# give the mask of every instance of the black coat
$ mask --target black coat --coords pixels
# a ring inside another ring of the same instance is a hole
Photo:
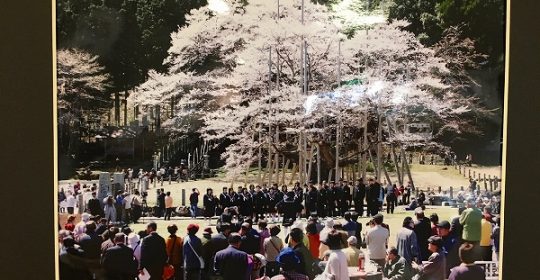
[[[348,186],[350,185],[345,185],[342,190],[343,192],[343,200],[347,202],[347,205],[351,205],[350,204],[352,200],[352,197],[351,192],[350,194],[351,188]]]
[[[84,252],[84,257],[88,259],[99,259],[101,255],[101,245],[103,241],[102,237],[100,236],[96,233],[87,233],[82,236],[79,241],[79,244],[81,248]]]
[[[82,250],[78,250],[74,248],[68,248],[59,254],[59,271],[60,279],[67,279],[88,280],[92,279],[92,276],[88,270],[87,265],[83,256]]]
[[[426,261],[431,254],[428,249],[428,239],[432,233],[430,220],[426,217],[419,220],[415,220],[413,232],[414,231],[417,237],[418,247],[419,247],[420,255],[422,261]]]
[[[314,190],[310,190],[306,195],[306,199],[305,204],[306,202],[306,207],[309,211],[313,211],[316,210],[317,206],[318,198],[319,197],[318,192],[315,188]],[[308,212],[307,214],[309,214]]]
[[[215,213],[217,204],[217,199],[212,195],[205,194],[203,197],[203,205],[205,209],[204,212],[205,217],[213,217]]]
[[[244,236],[242,237],[242,241],[240,246],[240,250],[245,252],[248,254],[253,255],[260,252],[260,236],[258,235],[253,234],[249,232]]]
[[[165,240],[155,232],[152,232],[151,234],[142,239],[141,248],[141,253],[140,268],[149,268],[160,267],[164,266],[168,258],[166,250]]]
[[[95,216],[98,215],[102,215],[102,208],[99,199],[95,198],[91,198],[88,202],[88,209],[89,209],[91,214]]]
[[[303,208],[301,204],[291,200],[283,200],[276,205],[278,212],[283,214],[283,220],[284,224],[291,221],[295,221],[297,213],[301,212],[302,208]]]
[[[256,191],[253,195],[253,205],[255,213],[263,213],[264,209],[265,211],[266,201],[265,194],[261,191],[257,192]]]
[[[220,205],[223,209],[232,205],[231,202],[231,197],[227,194],[222,193],[221,195],[220,193],[219,201]]]
[[[361,203],[363,204],[365,198],[366,192],[366,188],[364,184],[359,184],[355,186],[353,190],[353,200],[355,203]]]
[[[160,193],[160,194],[157,199],[158,205],[161,208],[165,208],[165,196],[167,196],[163,193]]]
[[[133,279],[137,274],[137,262],[134,257],[132,249],[128,247],[123,244],[118,244],[106,250],[102,257],[101,262],[106,273],[108,279],[112,280],[115,279]]]
[[[226,249],[220,251],[215,255],[214,262],[214,270],[223,277],[223,279],[231,280],[240,279],[245,279],[247,272],[247,259],[248,257],[246,253],[235,248],[229,245]]]

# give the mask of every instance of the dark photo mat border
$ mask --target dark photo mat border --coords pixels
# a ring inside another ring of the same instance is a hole
[[[0,188],[3,241],[0,262],[2,279],[55,279],[55,251],[54,194],[53,111],[52,13],[53,1],[18,0],[2,3],[0,11],[2,42],[0,46],[0,93],[3,124],[2,143],[2,183]],[[511,21],[510,26],[510,40],[507,113],[506,182],[504,212],[503,279],[540,279],[537,252],[540,247],[540,239],[536,237],[540,227],[536,220],[537,204],[540,199],[540,188],[536,186],[535,174],[540,166],[540,91],[540,4],[538,0],[509,0]]]

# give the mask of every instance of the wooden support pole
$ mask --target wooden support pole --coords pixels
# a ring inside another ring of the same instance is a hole
[[[332,170],[334,169],[330,169],[328,175],[327,183],[328,182],[329,184],[332,180]]]
[[[267,168],[268,176],[268,185],[271,185],[271,183],[273,175],[273,166],[272,161],[273,163],[272,150],[272,125],[269,125],[268,129],[269,129],[267,138],[268,144],[267,142],[268,148]]]
[[[450,199],[453,199],[453,188],[454,187],[450,186],[450,192],[449,196],[450,194]]]
[[[468,171],[469,178],[471,178],[471,171],[469,168]]]
[[[186,191],[184,187],[181,191],[181,200],[182,206],[185,206],[186,204]]]
[[[315,146],[313,145],[311,145],[309,154],[308,159],[309,162],[308,165],[307,179],[306,182],[309,182],[311,180],[312,168],[313,157]]]
[[[391,144],[391,148],[393,159],[393,161],[395,165],[397,175],[399,186],[403,186],[403,184],[400,170],[399,165],[396,154],[394,145]]]
[[[493,181],[491,177],[491,175],[489,175],[488,178],[489,179],[490,191],[493,192]]]
[[[486,175],[484,172],[483,176],[484,184],[485,191],[487,191],[488,190],[487,185]]]
[[[289,183],[289,185],[291,185],[295,178],[297,173],[298,167],[299,166],[295,163],[293,163],[292,173]]]
[[[290,162],[290,161],[288,158],[286,162],[283,166],[282,175],[281,185],[284,185],[285,183],[285,179],[286,173],[288,169]],[[279,181],[278,184],[279,186]]]
[[[405,163],[405,168],[407,173],[408,179],[414,188],[414,182],[412,178],[412,174],[411,173],[409,164],[406,159],[407,159],[405,152],[403,148],[404,147],[401,147],[401,151],[403,160]]]
[[[317,150],[317,184],[320,185],[321,183],[321,155],[320,144],[318,143],[316,144]]]

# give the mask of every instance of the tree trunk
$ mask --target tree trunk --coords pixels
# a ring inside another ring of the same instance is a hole
[[[262,185],[262,145],[261,138],[262,140],[261,127],[259,123],[258,128],[258,140],[259,144],[258,153],[258,184],[261,185]]]
[[[120,92],[116,91],[118,92],[115,92],[114,102],[115,118],[115,122],[116,126],[120,126]]]
[[[339,163],[340,155],[339,156],[340,144],[341,122],[339,118],[338,121],[336,125],[336,139],[335,162],[335,176],[336,180],[335,181],[339,180],[339,177],[338,177],[340,173]]]
[[[393,157],[393,160],[395,165],[397,176],[399,185],[402,186],[403,184],[401,174],[399,167],[399,163],[398,163],[396,154],[394,145],[391,144],[391,149]]]
[[[311,160],[311,155],[308,155],[307,148],[307,137],[305,133],[303,133],[303,159],[304,157],[303,168],[304,171],[303,176],[304,181],[301,181],[301,185],[305,184],[306,182],[310,180],[310,177],[308,175],[308,165],[311,163],[309,163]]]
[[[303,147],[302,142],[303,138],[302,136],[302,132],[299,132],[298,139],[298,151],[299,159],[298,163],[299,175],[299,181],[302,182],[303,180],[303,175],[304,171],[303,170],[305,162],[304,163],[303,154]]]
[[[380,180],[380,177],[382,166],[382,118],[379,112],[378,115],[378,119],[377,138],[377,169],[376,175],[378,180]]]
[[[127,107],[128,99],[127,101],[129,94],[127,90],[125,90],[124,97],[124,126],[127,126],[127,118],[128,120],[127,115],[127,111],[128,111]]]
[[[295,163],[293,163],[292,173],[291,178],[289,182],[289,185],[291,185],[294,180],[295,179],[298,168],[297,164]]]
[[[321,183],[321,161],[320,146],[318,142],[317,144],[317,178],[317,184],[320,185]]]
[[[390,177],[385,166],[384,165],[383,163],[382,168],[384,173],[387,181],[389,183],[387,184],[392,184],[391,178]]]
[[[281,185],[284,185],[285,183],[285,179],[286,173],[288,169],[290,162],[290,161],[288,158],[286,162],[283,166],[283,167],[282,171],[283,169],[282,176]],[[278,181],[278,185],[280,185],[279,183]]]
[[[271,124],[269,124],[268,141],[268,154],[267,163],[268,181],[268,185],[271,185],[272,177],[273,177],[272,152],[272,128]]]
[[[405,164],[405,166],[407,173],[409,181],[412,185],[413,187],[414,185],[414,184],[410,170],[410,169],[405,152],[403,148],[404,147],[401,147],[401,151],[403,160]]]
[[[280,183],[279,182],[279,154],[277,150],[275,152],[275,161],[274,159],[275,164],[276,182]],[[280,143],[279,137],[280,135],[279,131],[279,127],[280,126],[276,125],[275,130],[275,138],[274,142],[276,146],[277,145]],[[271,186],[270,184],[269,186]]]
[[[311,145],[310,147],[309,160],[308,167],[308,171],[307,176],[308,180],[307,180],[308,182],[311,181],[312,169],[312,162],[314,150],[314,145]]]
[[[367,127],[368,123],[368,117],[366,113],[364,116],[364,123],[363,140],[363,144],[362,163],[362,177],[364,180],[366,176],[367,166],[367,155],[366,151],[369,147],[368,138],[368,131]]]
[[[376,163],[375,162],[372,155],[371,150],[368,150],[369,157],[371,162],[372,162],[374,167],[374,172],[376,176],[376,170],[378,170],[378,164]],[[380,180],[380,178],[377,178],[377,180]]]

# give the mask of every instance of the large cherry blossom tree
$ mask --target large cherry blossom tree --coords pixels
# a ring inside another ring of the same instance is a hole
[[[286,162],[293,162],[299,172],[298,177],[303,183],[333,169],[333,178],[342,177],[346,169],[354,166],[359,175],[365,172],[368,159],[377,164],[377,176],[384,168],[381,158],[383,153],[397,147],[401,153],[410,145],[430,143],[431,137],[409,133],[406,124],[427,122],[436,127],[449,121],[459,126],[459,116],[470,111],[472,103],[452,88],[453,84],[444,79],[450,73],[444,56],[437,56],[434,50],[423,46],[412,33],[404,31],[407,22],[375,23],[368,30],[356,32],[353,37],[343,35],[341,24],[326,7],[306,1],[302,17],[301,1],[281,0],[279,10],[275,1],[253,0],[247,4],[242,1],[232,1],[226,10],[216,11],[207,6],[191,12],[187,18],[189,25],[172,34],[172,46],[164,63],[169,67],[169,74],[150,73],[148,81],[139,87],[131,100],[142,106],[155,106],[161,104],[171,104],[172,117],[162,125],[173,135],[197,132],[205,139],[219,145],[225,138],[230,142],[222,156],[226,161],[225,170],[234,178],[246,173],[258,160],[259,172],[265,162],[267,173],[258,176],[258,181],[285,183],[279,176],[279,167],[288,168]],[[318,163],[316,168],[312,166],[316,158]]]

